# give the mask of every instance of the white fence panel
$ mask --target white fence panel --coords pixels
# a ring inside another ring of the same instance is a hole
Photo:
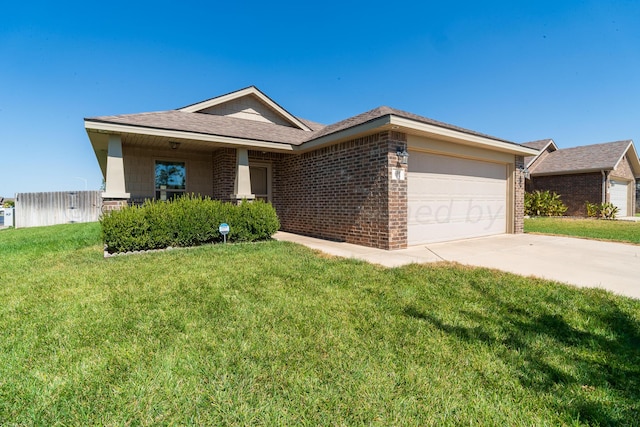
[[[0,227],[13,227],[14,225],[14,220],[13,222],[14,217],[13,212],[14,214],[14,209],[12,208],[4,208],[0,207]]]
[[[102,202],[101,191],[70,191],[63,192],[17,193],[15,201],[15,228],[21,228],[71,223],[93,222],[98,221],[101,211]]]

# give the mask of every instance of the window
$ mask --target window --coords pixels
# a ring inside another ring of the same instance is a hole
[[[270,180],[271,171],[270,173],[270,165],[266,164],[252,164],[250,168],[251,192],[255,195],[256,199],[260,199],[269,202],[271,197]]]
[[[169,200],[184,194],[186,190],[186,167],[184,162],[156,161],[155,166],[155,198],[161,200]]]

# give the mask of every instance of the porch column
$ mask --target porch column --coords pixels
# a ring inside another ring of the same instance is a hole
[[[130,194],[126,192],[124,171],[122,149],[122,144],[120,135],[109,135],[108,148],[107,164],[105,182],[105,192],[102,193],[105,207],[112,205],[121,205],[126,204],[128,199],[130,198]]]
[[[252,194],[251,189],[250,172],[248,154],[248,149],[242,148],[238,148],[236,151],[236,170],[234,186],[234,194],[231,195],[231,198],[239,201],[243,199],[251,200],[255,199],[255,194]]]

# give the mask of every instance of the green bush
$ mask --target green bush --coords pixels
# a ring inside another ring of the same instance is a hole
[[[586,202],[587,217],[592,217],[604,219],[615,219],[619,210],[616,206],[609,202],[597,204]]]
[[[280,224],[275,211],[271,204],[258,200],[250,203],[245,201],[238,205],[218,201],[191,195],[165,202],[157,201],[147,201],[140,206],[133,206],[105,213],[100,220],[103,240],[109,253],[166,248],[170,246],[185,247],[224,241],[217,228],[222,223],[228,223],[231,229],[226,241],[233,242],[247,242],[268,239],[279,229]]]
[[[561,200],[560,196],[554,192],[535,190],[537,191],[525,193],[525,214],[532,216],[561,216],[566,212],[567,208]]]
[[[600,213],[600,204],[594,203],[586,202],[586,206],[587,216],[590,217],[599,217]]]

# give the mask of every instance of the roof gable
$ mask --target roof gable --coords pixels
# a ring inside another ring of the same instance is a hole
[[[640,162],[636,151],[631,140],[625,140],[612,142],[576,147],[554,151],[544,158],[536,167],[531,175],[556,175],[576,173],[584,173],[603,170],[607,171],[614,170],[627,154],[635,176],[640,176]]]
[[[254,86],[250,87],[181,108],[178,111],[189,113],[197,113],[231,117],[291,127],[305,131],[313,131],[303,121],[292,115]]]
[[[538,154],[531,156],[526,156],[524,159],[524,164],[527,169],[533,166],[533,165],[540,157],[543,153],[548,152],[553,152],[559,150],[553,139],[543,139],[541,140],[533,141],[521,144],[526,147],[531,148],[538,150]]]

